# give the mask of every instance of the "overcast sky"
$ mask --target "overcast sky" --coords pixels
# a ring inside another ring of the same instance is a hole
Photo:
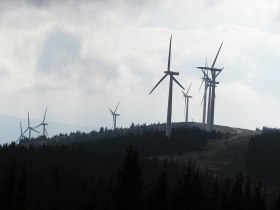
[[[42,119],[47,104],[49,108],[47,120],[73,124],[90,127],[97,130],[100,126],[111,128],[113,122],[108,108],[113,109],[120,99],[118,126],[128,127],[133,122],[137,124],[166,122],[168,83],[168,78],[149,96],[150,91],[162,76],[167,67],[168,48],[170,34],[173,33],[171,70],[181,72],[176,78],[186,88],[192,82],[189,116],[190,120],[201,122],[202,116],[201,102],[204,92],[199,90],[202,74],[196,67],[203,66],[206,56],[211,64],[220,44],[224,43],[215,67],[224,67],[224,71],[218,77],[219,84],[216,91],[215,124],[254,129],[263,126],[280,127],[280,2],[276,0],[202,0],[195,1],[187,0],[152,0],[111,0],[58,1],[28,0],[0,0],[0,115],[7,115],[25,118],[29,110],[31,118]],[[173,96],[173,112],[172,121],[184,121],[184,100],[180,88],[174,83]]]

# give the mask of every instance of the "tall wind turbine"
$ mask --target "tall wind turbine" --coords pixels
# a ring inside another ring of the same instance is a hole
[[[114,111],[114,113],[110,108],[111,113],[113,117],[113,128],[115,131],[116,127],[116,120],[117,116],[119,116],[121,115],[116,113],[116,112],[119,105],[120,101],[119,101]]]
[[[35,129],[41,126],[43,126],[43,136],[48,136],[47,129],[46,131],[46,126],[49,124],[45,122],[46,115],[48,108],[47,106],[45,112],[43,119],[43,121],[38,125],[33,129]]]
[[[165,74],[155,86],[150,92],[149,94],[151,94],[156,87],[169,75],[170,76],[169,89],[168,104],[167,115],[166,132],[166,137],[170,137],[171,135],[171,125],[172,107],[172,97],[173,81],[174,81],[183,89],[185,88],[175,79],[174,75],[179,75],[179,72],[176,72],[170,71],[171,55],[172,33],[170,39],[169,51],[168,62],[167,71],[164,71]]]
[[[187,124],[188,120],[188,115],[189,103],[189,99],[193,97],[189,95],[188,95],[190,88],[192,84],[193,83],[191,83],[186,93],[185,94],[183,90],[182,89],[183,96],[185,99],[185,121]]]
[[[29,140],[31,140],[31,131],[33,131],[39,133],[39,132],[32,127],[30,125],[29,112],[28,113],[28,125],[27,129],[29,132]]]
[[[209,119],[209,128],[211,132],[213,130],[214,122],[214,114],[215,108],[214,110],[215,104],[215,90],[216,84],[219,84],[219,82],[216,82],[216,79],[219,74],[220,74],[223,69],[224,68],[218,69],[219,68],[214,68],[216,61],[220,51],[223,44],[223,42],[222,42],[218,51],[211,67],[212,68],[206,67],[196,67],[202,70],[207,70],[211,72],[211,79],[209,78],[211,82],[210,81],[211,93],[211,97],[209,94],[209,101],[211,101],[211,104],[207,107],[210,108],[210,112],[207,114],[210,116]],[[205,71],[201,71],[204,73],[205,77],[206,75]],[[209,92],[210,94],[210,91]],[[209,112],[209,109],[208,110]]]

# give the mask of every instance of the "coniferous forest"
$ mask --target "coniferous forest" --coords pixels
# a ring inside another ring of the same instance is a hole
[[[280,146],[280,130],[271,130],[263,131],[261,135],[252,136],[248,146],[247,151],[245,155],[246,160],[247,168],[250,173],[255,175],[259,179],[266,183],[270,185],[276,186],[280,186]]]
[[[232,177],[228,177],[221,174],[215,174],[208,170],[201,170],[190,160],[184,163],[171,158],[165,159],[159,155],[173,155],[176,151],[183,152],[202,149],[210,138],[222,138],[222,134],[215,132],[210,133],[196,128],[175,129],[173,137],[169,139],[164,138],[164,133],[158,132],[147,132],[140,135],[124,135],[102,138],[94,141],[90,140],[88,135],[77,135],[75,141],[68,139],[72,143],[66,143],[68,137],[63,137],[63,143],[49,139],[50,144],[39,144],[19,145],[13,144],[0,146],[0,209],[104,209],[108,210],[121,209],[151,210],[158,209],[173,209],[177,210],[186,209],[226,210],[253,209],[280,209],[280,199],[276,191],[272,196],[261,183],[241,172]],[[89,138],[81,140],[82,136]],[[246,158],[250,157],[248,151]],[[252,137],[251,144],[254,138],[260,137]]]

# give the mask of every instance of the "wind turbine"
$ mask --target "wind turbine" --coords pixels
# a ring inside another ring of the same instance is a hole
[[[31,131],[33,131],[39,133],[39,132],[32,127],[30,125],[29,112],[28,113],[28,125],[27,129],[29,132],[29,140],[31,140]]]
[[[203,103],[203,113],[202,122],[205,126],[206,124],[206,113],[210,114],[210,102],[208,102],[208,111],[206,110],[207,102],[207,91],[209,87],[209,97],[210,95],[211,96],[211,81],[209,77],[208,76],[208,70],[205,74],[205,70],[202,70],[203,74],[202,82],[199,89],[200,90],[204,82],[204,94],[202,99],[201,106]],[[208,67],[207,57],[206,56],[205,67]],[[207,122],[208,122],[210,118],[207,115]],[[210,97],[208,98],[210,99],[211,97]]]
[[[119,116],[121,115],[116,113],[116,112],[119,105],[120,101],[119,101],[114,111],[114,112],[110,109],[108,110],[110,110],[113,117],[113,128],[115,131],[116,127],[116,120],[117,116]]]
[[[25,136],[24,135],[28,129],[26,129],[23,133],[22,127],[21,120],[20,123],[20,129],[21,133],[20,137],[15,141],[17,142],[22,139],[24,138],[28,138]]]
[[[170,77],[169,88],[168,105],[167,115],[166,132],[166,137],[170,137],[171,135],[171,125],[172,107],[172,97],[173,81],[174,81],[183,89],[185,88],[175,79],[174,75],[179,75],[179,72],[176,72],[170,71],[171,53],[172,35],[171,33],[170,40],[169,51],[168,62],[167,71],[164,71],[165,74],[155,86],[150,92],[149,94],[151,94],[156,87],[169,75]]]
[[[207,70],[211,72],[211,79],[208,77],[210,80],[210,85],[211,91],[209,91],[209,93],[211,92],[211,97],[209,94],[209,101],[211,101],[211,104],[207,107],[210,108],[210,113],[208,108],[209,121],[209,130],[211,131],[213,130],[214,122],[214,114],[215,108],[214,110],[215,104],[215,90],[216,84],[219,84],[219,82],[216,82],[216,79],[217,77],[221,72],[224,68],[218,69],[219,68],[214,68],[216,61],[220,51],[223,44],[223,42],[222,42],[218,51],[211,67],[196,67],[202,70]],[[201,71],[204,73],[205,77],[206,75],[205,71]]]
[[[190,88],[192,84],[193,83],[191,83],[186,93],[185,94],[183,90],[182,89],[183,96],[185,99],[185,121],[187,124],[188,120],[188,113],[189,103],[189,99],[193,97],[189,95],[188,95]]]
[[[46,107],[46,108],[43,120],[41,123],[34,128],[35,129],[41,126],[43,126],[43,136],[48,136],[47,130],[46,129],[46,125],[47,125],[49,124],[45,122],[46,115],[48,107]]]

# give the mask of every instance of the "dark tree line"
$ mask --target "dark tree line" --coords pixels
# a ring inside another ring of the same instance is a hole
[[[183,209],[204,210],[251,210],[279,209],[280,198],[266,205],[266,196],[261,185],[252,182],[251,177],[245,177],[241,172],[232,178],[215,175],[210,171],[198,169],[193,161],[189,161],[187,165],[169,160],[162,161],[143,158],[139,157],[138,152],[129,146],[124,156],[93,154],[87,146],[75,145],[41,146],[36,148],[31,146],[27,147],[18,146],[13,144],[0,147],[0,209],[90,209],[123,210],[130,209],[143,210],[170,209],[179,210]]]
[[[87,143],[92,150],[101,151],[104,153],[121,153],[130,145],[136,148],[142,156],[151,156],[180,154],[188,151],[201,150],[203,149],[209,139],[217,139],[222,137],[222,133],[214,131],[210,132],[196,127],[186,127],[174,128],[172,132],[172,137],[170,138],[165,137],[165,132],[162,130],[150,128],[146,130],[142,127],[135,127],[126,130],[120,129],[115,131],[109,130],[106,131],[107,135],[103,135],[104,130],[100,133],[94,132],[87,134],[78,132],[67,135],[63,135],[49,139],[42,137],[32,140],[32,144],[38,144],[42,142],[49,144],[60,144]]]
[[[280,186],[280,152],[279,154],[280,148],[280,130],[265,130],[262,134],[253,136],[251,138],[245,155],[246,163],[247,170],[253,175],[264,182],[276,186]]]

